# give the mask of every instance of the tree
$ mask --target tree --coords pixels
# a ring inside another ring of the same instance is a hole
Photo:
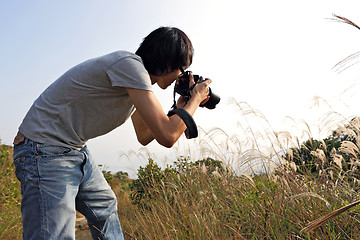
[[[310,139],[306,141],[298,148],[292,148],[285,154],[284,158],[295,163],[297,167],[297,172],[304,174],[309,174],[316,177],[329,177],[331,178],[339,174],[334,173],[347,173],[347,177],[355,177],[358,179],[360,175],[358,168],[360,164],[360,148],[359,150],[360,142],[360,118],[354,118],[346,125],[337,129],[328,137],[322,140]]]

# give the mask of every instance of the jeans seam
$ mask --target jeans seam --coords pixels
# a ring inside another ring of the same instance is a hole
[[[43,235],[44,240],[46,239],[46,233],[48,230],[48,225],[46,213],[47,211],[45,204],[44,205],[45,201],[44,193],[40,185],[41,185],[40,174],[38,160],[40,159],[36,152],[35,157],[34,164],[36,164],[37,182],[37,184],[39,192],[40,199],[39,206],[40,216],[42,224],[41,225],[42,229],[40,230],[41,232],[42,237]]]
[[[84,157],[83,162],[81,167],[82,177],[80,181],[80,185],[82,184],[85,178],[85,169],[84,169],[86,164],[88,161],[88,156],[85,151],[78,151],[82,153]]]
[[[77,196],[80,201],[85,205],[86,205],[87,208],[90,209],[90,210],[93,214],[97,220],[98,222],[100,219],[95,212],[90,206],[90,205],[87,204],[86,201],[85,201],[80,197],[82,196],[77,195],[79,196]]]

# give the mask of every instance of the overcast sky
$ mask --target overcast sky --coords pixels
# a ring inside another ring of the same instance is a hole
[[[200,109],[195,116],[196,123],[205,130],[218,127],[230,134],[242,135],[236,124],[242,116],[229,102],[232,97],[239,102],[245,102],[262,113],[276,131],[289,130],[295,127],[287,125],[289,117],[293,120],[292,125],[303,122],[316,123],[329,111],[336,111],[346,118],[359,114],[359,83],[360,65],[356,65],[339,74],[333,66],[349,55],[360,51],[360,30],[331,20],[333,12],[360,24],[359,1],[305,0],[301,1],[273,0],[244,1],[240,0],[186,0],[180,1],[158,0],[119,0],[97,1],[93,0],[31,1],[0,1],[0,49],[1,95],[0,139],[6,144],[10,144],[25,114],[33,102],[45,88],[71,67],[85,60],[119,50],[135,52],[144,37],[159,26],[174,26],[183,30],[191,39],[196,52],[190,69],[195,73],[213,79],[212,90],[223,98],[215,110]],[[90,141],[88,145],[98,163],[108,166],[109,170],[133,172],[146,160],[139,161],[120,158],[119,153],[139,150],[141,146],[137,141],[130,120],[124,125],[106,135]],[[182,144],[173,149],[164,149],[154,142],[146,149],[158,156],[171,156],[175,153],[182,155]],[[172,86],[164,91],[154,86],[154,92],[159,98],[166,113],[172,104]],[[197,151],[195,142],[183,139],[189,151]],[[319,105],[314,107],[317,98]]]

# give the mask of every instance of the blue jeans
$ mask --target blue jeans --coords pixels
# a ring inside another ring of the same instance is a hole
[[[117,213],[117,198],[104,178],[102,173],[96,164],[92,159],[86,147],[80,150],[63,147],[44,145],[25,138],[22,142],[14,146],[14,164],[16,168],[16,175],[21,183],[21,190],[22,196],[21,207],[23,222],[23,239],[49,240],[54,239],[75,239],[75,228],[76,210],[83,214],[87,219],[93,239],[123,239],[123,235]]]

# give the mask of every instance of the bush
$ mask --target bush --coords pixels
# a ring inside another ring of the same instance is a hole
[[[332,135],[322,140],[310,139],[304,142],[297,148],[291,148],[283,157],[288,161],[295,163],[296,165],[297,172],[306,176],[316,178],[323,182],[340,179],[341,181],[345,181],[356,189],[359,189],[358,182],[360,178],[359,165],[360,167],[360,144],[358,136],[360,132],[360,119],[354,118],[350,123],[332,132]]]

